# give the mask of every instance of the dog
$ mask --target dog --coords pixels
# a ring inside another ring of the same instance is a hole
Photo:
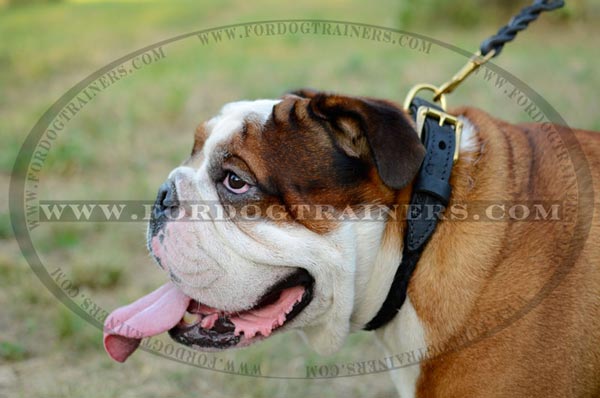
[[[147,234],[148,247],[157,264],[169,275],[170,282],[137,302],[113,312],[106,320],[104,343],[109,355],[122,362],[138,347],[141,339],[167,331],[175,341],[201,350],[214,351],[247,346],[280,331],[299,330],[318,353],[329,354],[341,348],[350,333],[364,328],[382,306],[402,258],[407,214],[413,183],[424,158],[424,147],[407,112],[391,101],[301,90],[277,99],[233,102],[224,106],[218,115],[196,128],[192,153],[182,165],[174,169],[159,190]],[[411,277],[406,300],[391,321],[374,332],[390,355],[419,349],[419,360],[390,372],[401,397],[600,397],[600,220],[592,198],[600,193],[600,135],[553,124],[508,124],[472,107],[452,110],[464,123],[458,158],[451,173],[452,196]],[[537,200],[562,205],[537,212],[547,217],[521,217],[527,204]],[[482,219],[464,216],[472,203],[483,206]],[[366,205],[387,210],[366,220]],[[212,217],[204,219],[208,207]]]

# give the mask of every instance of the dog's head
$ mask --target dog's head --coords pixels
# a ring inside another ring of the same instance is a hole
[[[346,220],[347,211],[369,204],[392,205],[400,192],[415,176],[424,156],[424,149],[407,115],[396,105],[387,101],[327,94],[303,90],[276,100],[241,101],[225,105],[218,115],[198,127],[191,156],[181,166],[174,169],[159,191],[148,230],[148,246],[153,256],[180,291],[191,298],[185,315],[169,332],[176,341],[202,349],[221,349],[244,346],[268,336],[276,330],[301,329],[317,351],[324,353],[338,349],[351,329],[360,327],[374,315],[387,292],[378,292],[375,299],[356,317],[365,300],[362,292],[372,276],[370,269],[380,251],[386,222]]]

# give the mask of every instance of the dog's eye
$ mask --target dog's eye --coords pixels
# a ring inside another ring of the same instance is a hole
[[[247,192],[251,186],[248,184],[237,175],[233,172],[229,172],[223,181],[224,186],[230,191],[237,194],[241,194]]]

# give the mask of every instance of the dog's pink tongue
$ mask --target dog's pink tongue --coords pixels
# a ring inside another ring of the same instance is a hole
[[[174,327],[182,319],[191,299],[185,295],[173,284],[169,282],[151,293],[126,306],[119,308],[111,313],[104,322],[104,347],[110,357],[119,362],[124,362],[138,347],[142,338],[160,334]]]

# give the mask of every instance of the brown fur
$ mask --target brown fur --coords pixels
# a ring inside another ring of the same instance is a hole
[[[476,109],[463,109],[458,112],[468,117],[480,134],[481,151],[465,155],[452,172],[453,201],[563,199],[568,204],[578,204],[581,220],[555,221],[441,222],[422,256],[409,287],[409,295],[417,313],[424,323],[427,341],[433,358],[422,362],[417,397],[600,397],[600,227],[597,214],[593,213],[593,195],[600,195],[600,136],[584,131],[571,132],[564,127],[554,126],[556,132],[548,134],[538,125],[515,126],[495,119]],[[567,157],[557,132],[564,135],[570,150]],[[582,152],[577,149],[577,140],[582,144]],[[591,227],[585,241],[585,231]]]

